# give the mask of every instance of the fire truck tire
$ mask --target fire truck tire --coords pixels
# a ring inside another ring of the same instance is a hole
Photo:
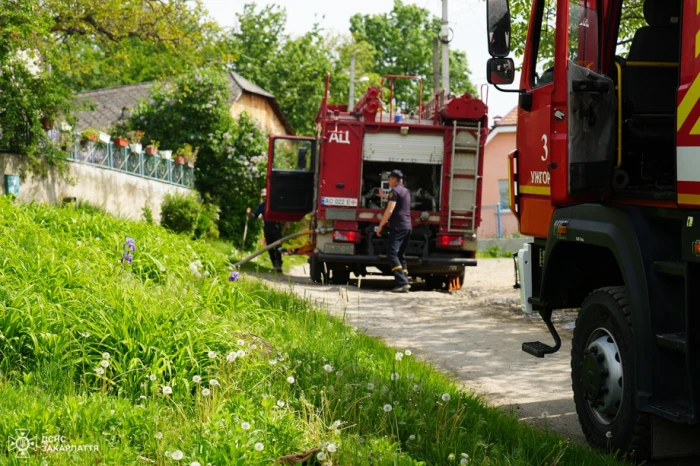
[[[651,448],[649,414],[638,411],[635,404],[635,342],[627,287],[609,287],[596,290],[585,299],[577,319],[573,337],[571,365],[572,369],[572,385],[577,414],[584,434],[589,443],[605,450],[627,455],[638,461],[649,457]]]
[[[339,267],[334,267],[332,270],[331,280],[333,284],[340,285],[345,285],[349,282],[350,276],[350,272],[344,265]]]
[[[309,263],[310,277],[313,283],[327,283],[327,274],[324,270],[324,264],[319,260],[317,256],[309,256]]]

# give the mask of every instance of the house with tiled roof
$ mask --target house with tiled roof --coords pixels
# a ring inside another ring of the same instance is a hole
[[[482,222],[478,234],[482,238],[499,237],[506,237],[518,231],[517,218],[510,212],[508,193],[508,173],[507,158],[510,153],[516,149],[516,136],[518,117],[518,106],[502,117],[494,117],[494,123],[487,138],[484,153],[484,158],[482,200]]]
[[[130,112],[140,100],[148,99],[153,82],[140,83],[142,84],[127,85],[78,93],[76,97],[79,102],[85,102],[91,105],[93,109],[83,111],[77,114],[78,120],[76,130],[81,131],[90,127],[100,130],[108,129],[112,124]],[[254,84],[235,72],[229,72],[230,106],[230,114],[235,118],[244,111],[259,123],[263,130],[271,134],[294,134],[293,130],[287,121],[273,94]]]

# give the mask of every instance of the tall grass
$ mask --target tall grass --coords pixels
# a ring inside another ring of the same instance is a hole
[[[4,239],[0,271],[0,438],[10,438],[0,460],[10,464],[185,464],[240,465],[273,464],[279,458],[316,447],[308,464],[379,465],[450,464],[501,465],[614,465],[616,460],[547,432],[533,429],[462,391],[449,378],[417,360],[405,348],[398,351],[359,333],[293,294],[272,291],[251,278],[228,282],[230,258],[224,249],[171,234],[161,228],[73,208],[53,208],[40,205],[19,206],[0,199],[0,233]],[[17,437],[24,435],[38,438],[29,459],[17,459]],[[74,449],[78,445],[97,445],[98,451],[41,451],[63,445]],[[125,238],[136,239],[132,263],[123,260]]]

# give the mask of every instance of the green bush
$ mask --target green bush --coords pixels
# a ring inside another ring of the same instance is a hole
[[[220,209],[217,205],[210,203],[203,204],[195,230],[195,237],[203,239],[218,239],[220,235],[218,225]]]
[[[161,207],[161,225],[170,230],[176,233],[184,233],[190,236],[194,235],[199,219],[202,208],[196,194],[183,195],[178,193],[172,194],[170,193],[166,195]]]

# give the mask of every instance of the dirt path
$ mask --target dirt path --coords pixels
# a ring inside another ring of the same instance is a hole
[[[346,317],[348,322],[370,335],[381,337],[387,343],[398,348],[410,348],[416,356],[432,363],[438,368],[452,374],[466,387],[482,395],[490,404],[512,409],[522,421],[548,427],[578,441],[584,440],[578,423],[572,399],[569,362],[573,316],[561,316],[557,325],[563,340],[562,351],[543,360],[524,354],[520,348],[523,341],[542,341],[551,344],[551,338],[540,318],[527,317],[519,312],[519,295],[513,288],[513,262],[508,259],[481,259],[477,268],[469,269],[463,290],[453,293],[428,291],[417,283],[409,294],[393,294],[388,291],[394,282],[384,277],[366,277],[361,280],[353,279],[347,287],[315,285],[309,281],[307,265],[295,267],[290,274],[273,279],[279,287],[293,286],[297,293],[309,297],[332,312]]]

